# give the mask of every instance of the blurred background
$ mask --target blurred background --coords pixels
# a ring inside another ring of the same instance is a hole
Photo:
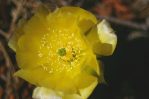
[[[65,6],[78,6],[87,10],[95,14],[98,19],[100,20],[104,19],[108,20],[115,31],[118,37],[118,42],[117,47],[113,55],[109,57],[102,57],[101,59],[103,63],[104,67],[104,76],[107,84],[102,84],[98,85],[93,93],[89,99],[149,99],[149,0],[0,0],[0,99],[32,99],[31,97],[34,86],[30,84],[19,78],[14,77],[13,73],[18,69],[15,58],[15,54],[8,46],[8,42],[16,27],[19,19],[26,19],[30,18],[41,4],[45,4],[48,8],[53,10],[58,7]]]

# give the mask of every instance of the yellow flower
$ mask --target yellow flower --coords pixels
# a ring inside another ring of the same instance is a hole
[[[16,52],[16,57],[18,65],[21,69],[14,74],[24,79],[34,85],[39,86],[35,90],[33,96],[35,98],[39,98],[39,95],[54,95],[58,96],[63,99],[86,99],[91,93],[96,86],[102,74],[98,65],[99,64],[96,59],[96,54],[101,55],[111,55],[115,49],[116,41],[116,37],[106,21],[97,22],[97,20],[94,15],[80,8],[76,7],[64,7],[57,9],[53,12],[49,12],[49,11],[42,7],[41,7],[37,13],[27,22],[21,21],[15,33],[12,37],[9,42],[9,46]]]

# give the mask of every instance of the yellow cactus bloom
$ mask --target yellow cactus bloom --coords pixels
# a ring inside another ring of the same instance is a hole
[[[113,33],[112,29],[108,26],[105,20],[101,22],[97,22],[97,18],[89,12],[77,7],[64,7],[57,9],[53,12],[50,12],[44,8],[40,8],[38,12],[28,21],[21,21],[15,33],[12,37],[9,42],[9,46],[16,52],[16,57],[18,65],[21,69],[14,74],[24,79],[34,85],[39,86],[35,90],[33,96],[35,98],[39,98],[39,95],[52,96],[56,96],[61,98],[54,98],[57,99],[87,99],[96,86],[98,82],[98,80],[101,75],[99,64],[96,59],[96,54],[101,55],[111,55],[115,49],[116,41],[116,37]]]

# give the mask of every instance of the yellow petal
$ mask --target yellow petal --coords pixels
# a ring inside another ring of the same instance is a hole
[[[28,30],[28,27],[30,32],[30,30],[33,30],[31,29],[30,28],[33,28],[35,30],[38,30],[34,28],[32,26],[32,24],[35,25],[38,25],[36,24],[34,24],[34,21],[33,23],[31,22],[27,22],[25,19],[21,19],[18,24],[17,28],[15,29],[14,33],[10,39],[8,44],[10,48],[12,48],[16,53],[16,49],[18,45],[18,41],[21,36],[25,34],[26,30]],[[34,20],[38,21],[36,20],[46,19],[44,17],[49,13],[46,8],[42,5],[37,9],[36,15],[35,13],[34,18],[33,17],[30,21]],[[31,26],[29,23],[32,23]],[[37,23],[39,24],[41,23]]]
[[[9,47],[13,49],[12,50],[16,52],[16,49],[18,40],[20,37],[21,36],[24,34],[23,28],[26,23],[26,21],[22,19],[21,21],[20,19],[18,26],[15,31],[15,32],[10,39],[8,43]]]
[[[43,35],[46,31],[47,33],[47,27],[48,29],[47,25],[47,21],[46,18],[48,14],[49,14],[51,13],[47,11],[47,9],[42,6],[37,10],[37,11],[33,17],[30,17],[32,18],[28,21],[27,22],[23,29],[26,34],[35,35],[37,34],[40,35],[38,34]]]
[[[47,68],[45,67],[41,67],[41,66],[36,68],[30,69],[22,69],[15,73],[15,75],[20,77],[28,81],[29,82],[38,86],[42,86],[48,88],[50,88],[68,93],[78,93],[79,90],[80,95],[85,98],[89,96],[97,84],[98,78],[97,78],[93,76],[90,73],[86,72],[82,67],[82,72],[78,71],[78,69],[68,72],[65,71],[61,72],[53,73],[49,73]],[[96,59],[96,57],[94,56],[87,62],[86,60],[87,65],[91,66],[91,68],[93,68],[99,75],[99,68]],[[91,54],[90,56],[92,56]],[[87,68],[86,66],[85,68]],[[95,83],[96,81],[96,85]],[[59,82],[60,81],[62,82]]]
[[[117,40],[117,38],[113,30],[110,26],[108,22],[105,20],[104,20],[100,22],[94,27],[92,29],[87,35],[87,37],[93,49],[94,53],[96,53],[98,55],[106,55],[104,56],[110,55],[112,54],[116,46]]]
[[[55,24],[57,28],[68,28],[68,25],[73,31],[73,29],[76,30],[77,28],[78,27],[79,28],[81,33],[83,34],[90,28],[97,23],[97,20],[95,16],[89,12],[84,10],[85,9],[82,9],[78,7],[63,7],[59,9],[58,9],[48,16],[48,18],[49,22],[48,20],[49,25],[52,25],[54,27]],[[76,27],[76,24],[78,26]],[[63,22],[66,21],[68,22]],[[74,26],[75,24],[75,27],[72,26]],[[56,20],[58,21],[55,21]],[[74,28],[71,28],[72,27]]]
[[[79,93],[83,99],[84,99],[88,98],[97,85],[98,83],[98,77],[97,77],[93,75],[89,72],[86,71],[86,69],[91,69],[95,70],[96,73],[98,73],[96,74],[100,76],[100,71],[99,73],[100,69],[98,63],[95,56],[92,56],[91,61],[90,59],[89,63],[86,64],[89,65],[85,67],[85,69],[84,69],[79,77],[80,79],[79,78],[79,83],[80,87],[79,85],[80,90],[79,88]]]

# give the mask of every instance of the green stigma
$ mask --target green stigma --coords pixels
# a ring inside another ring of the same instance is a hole
[[[62,48],[58,49],[58,54],[61,56],[65,56],[66,54],[66,49],[65,48]]]

